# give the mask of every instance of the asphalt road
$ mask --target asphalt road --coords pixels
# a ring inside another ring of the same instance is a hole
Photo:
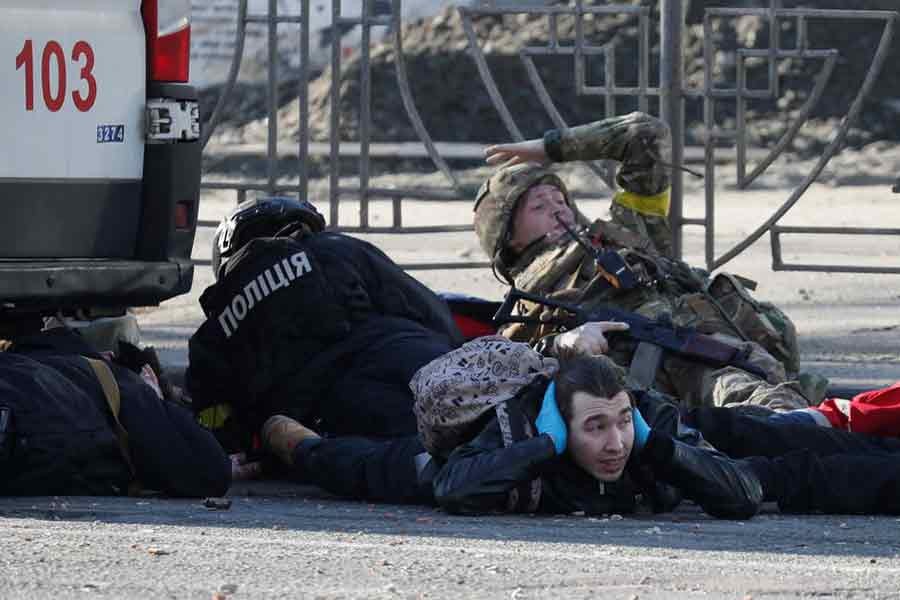
[[[509,598],[729,598],[900,598],[900,519],[889,517],[780,516],[772,508],[748,522],[715,521],[687,503],[672,515],[593,518],[575,515],[454,517],[429,508],[380,505],[339,501],[310,488],[283,483],[254,483],[234,487],[229,510],[207,510],[200,501],[151,498],[0,498],[0,598]],[[830,375],[840,386],[866,387],[900,380],[897,340],[900,277],[771,272],[768,248],[761,242],[729,268],[761,281],[761,296],[781,305],[800,327],[804,367]],[[186,341],[203,318],[196,299],[212,279],[208,269],[198,268],[193,293],[139,314],[145,340],[157,346],[169,367],[182,368],[187,360]],[[408,236],[372,238],[399,261],[470,258],[477,250],[470,233],[416,240]],[[863,257],[877,262],[897,255],[896,242],[866,240],[853,247],[817,241],[789,251],[789,258],[825,264]],[[416,272],[430,287],[498,297],[501,287],[484,271]],[[745,211],[764,212],[784,198],[762,194],[721,206],[723,245],[738,241],[747,228]],[[878,223],[892,222],[895,199],[881,189],[852,188],[850,201]],[[836,199],[823,187],[797,216],[798,222],[812,223],[833,213]],[[202,219],[219,219],[234,199],[218,196],[204,199]],[[470,206],[458,206],[437,217],[443,222],[471,219]],[[198,232],[196,258],[208,258],[210,230]],[[687,255],[697,262],[699,233],[688,232]],[[434,212],[434,204],[421,208],[422,214]]]
[[[233,504],[229,510],[209,510],[196,500],[113,498],[22,498],[0,503],[1,598],[511,598],[757,598],[900,598],[900,518],[784,516],[769,511],[748,522],[714,521],[690,506],[663,517],[504,516],[454,517],[429,508],[342,502],[297,485],[256,483],[232,489]]]

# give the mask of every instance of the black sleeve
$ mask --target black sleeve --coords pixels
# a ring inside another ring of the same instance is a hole
[[[745,466],[712,449],[692,446],[674,439],[670,436],[652,429],[647,444],[641,451],[640,458],[641,463],[650,467],[656,479],[674,486],[683,492],[684,496],[700,505],[703,510],[714,517],[733,519],[748,519],[756,514],[763,499],[762,486],[756,475]]]
[[[637,406],[648,425],[655,431],[667,434],[676,440],[694,446],[712,448],[699,431],[683,423],[680,411],[676,403],[672,397],[651,389],[652,390],[633,392],[637,400]]]
[[[520,485],[538,477],[540,467],[556,455],[552,439],[546,434],[514,443],[508,447],[504,447],[498,419],[494,417],[482,432],[471,441],[454,450],[446,463],[434,479],[435,498],[439,505],[449,512],[471,514],[502,512],[506,510],[508,493]]]
[[[200,426],[189,411],[171,402],[161,400],[152,389],[136,374],[122,367],[113,366],[121,396],[120,422],[128,433],[130,453],[138,479],[145,488],[162,491],[168,495],[190,497],[219,496],[226,494],[231,482],[231,466],[229,458],[211,433]]]
[[[186,390],[192,399],[194,408],[197,413],[216,405],[225,404],[238,405],[245,385],[237,379],[238,372],[228,358],[229,354],[226,349],[226,342],[216,329],[218,324],[211,320],[206,320],[190,339],[188,346],[189,362],[185,375]]]
[[[370,266],[366,273],[371,297],[383,314],[406,318],[417,322],[431,330],[444,335],[456,346],[462,344],[462,336],[455,324],[446,302],[430,289],[404,271],[378,248],[363,241],[366,245],[366,253]]]

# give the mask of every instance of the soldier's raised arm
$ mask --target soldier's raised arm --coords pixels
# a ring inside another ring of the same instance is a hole
[[[672,255],[671,234],[668,223],[669,202],[671,137],[668,126],[661,120],[642,112],[634,112],[570,128],[548,130],[542,138],[515,143],[494,145],[484,149],[488,164],[535,162],[543,163],[588,160],[614,160],[622,163],[615,178],[620,189],[615,193],[610,211],[613,221],[651,240],[659,253],[668,256]]]
[[[669,128],[663,121],[645,113],[634,112],[570,128],[548,130],[541,138],[516,143],[492,145],[484,149],[488,164],[531,162],[566,162],[584,160],[613,160],[624,163],[617,176],[618,184],[627,191],[643,195],[657,195],[669,187],[668,162],[671,142]]]

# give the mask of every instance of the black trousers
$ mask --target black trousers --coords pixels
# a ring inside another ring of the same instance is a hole
[[[320,404],[320,429],[331,435],[356,435],[387,438],[407,436],[417,433],[416,419],[412,411],[414,399],[408,383],[419,368],[454,348],[444,337],[420,328],[391,336],[357,355],[334,383],[328,394],[328,400]]]
[[[773,425],[764,420],[740,415],[729,408],[700,408],[685,416],[685,423],[696,428],[717,448],[748,467],[760,478],[768,501],[776,501],[783,511],[798,513],[818,512],[840,514],[900,514],[900,440],[868,436],[815,426],[797,425]],[[340,496],[379,502],[434,504],[430,477],[420,475],[422,464],[428,457],[416,435],[388,440],[376,440],[358,437],[327,438],[304,441],[295,451],[295,476]]]
[[[900,440],[852,433],[813,425],[773,424],[761,418],[743,416],[728,408],[701,408],[688,412],[684,423],[699,430],[708,441],[719,450],[747,464],[761,478],[767,501],[776,501],[782,511],[798,513],[819,512],[837,514],[900,514]]]
[[[387,440],[377,440],[360,437],[343,437],[306,440],[295,448],[294,470],[292,475],[305,483],[313,484],[339,496],[376,502],[428,504],[435,503],[430,477],[420,477],[420,472],[429,468],[426,463],[430,458],[416,435]]]

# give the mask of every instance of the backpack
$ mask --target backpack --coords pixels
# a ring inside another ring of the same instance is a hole
[[[749,339],[759,344],[784,365],[789,377],[794,377],[799,370],[799,349],[795,326],[788,316],[770,302],[759,301],[754,298],[739,278],[728,273],[719,273],[709,285],[709,294],[718,301],[722,307]]]
[[[550,379],[558,369],[558,360],[543,356],[524,343],[514,342],[502,336],[488,336],[477,338],[421,367],[412,378],[409,385],[415,399],[413,408],[421,441],[431,455],[446,457],[457,447],[473,438],[484,424],[485,420],[539,377]]]

